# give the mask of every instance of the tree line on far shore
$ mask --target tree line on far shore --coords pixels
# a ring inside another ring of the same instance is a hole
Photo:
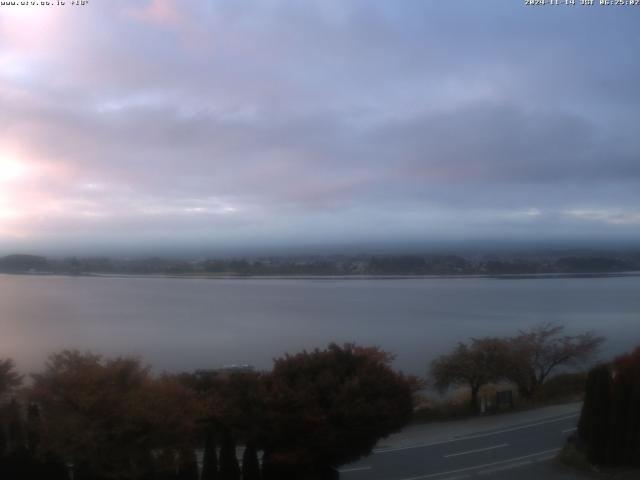
[[[535,256],[487,255],[480,258],[468,258],[458,255],[443,254],[387,255],[313,255],[294,257],[284,257],[184,259],[152,257],[140,258],[79,257],[49,258],[33,255],[16,254],[0,257],[0,272],[11,273],[50,273],[80,275],[86,274],[183,275],[207,276],[234,275],[240,276],[321,275],[343,276],[348,275],[501,275],[524,274],[598,274],[640,270],[640,252],[592,252],[584,253],[576,252],[572,255],[547,254],[541,253]]]

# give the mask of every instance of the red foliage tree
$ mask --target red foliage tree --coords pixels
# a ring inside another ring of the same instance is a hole
[[[332,344],[327,349],[290,355],[276,360],[272,373],[266,379],[267,403],[266,407],[267,427],[261,440],[264,451],[264,478],[295,478],[303,474],[312,476],[370,453],[377,441],[404,426],[412,413],[415,382],[390,368],[391,356],[376,348],[360,348],[350,344],[342,346]]]
[[[135,359],[126,358],[106,359],[94,354],[74,351],[65,351],[51,357],[44,372],[35,376],[30,396],[41,408],[42,427],[40,439],[41,448],[75,464],[78,477],[99,478],[138,478],[146,472],[149,464],[149,452],[162,449],[170,452],[191,445],[195,428],[195,420],[199,414],[199,405],[192,392],[170,377],[153,378],[148,369]]]

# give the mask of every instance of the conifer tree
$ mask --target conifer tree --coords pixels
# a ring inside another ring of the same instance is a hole
[[[69,469],[65,463],[60,459],[52,455],[47,455],[38,465],[37,469],[40,474],[34,475],[34,478],[50,480],[69,480]]]
[[[620,455],[616,460],[626,465],[640,466],[640,346],[632,352],[618,357],[614,363],[616,374],[614,382],[623,382],[625,387],[624,392],[613,392],[624,396],[627,407],[616,431],[616,435],[620,437],[619,443]],[[612,408],[617,409],[618,405],[614,404]],[[614,411],[614,416],[618,413]]]
[[[203,467],[201,480],[218,480],[219,477],[218,472],[218,462],[215,438],[213,432],[209,429],[206,434],[205,439],[205,443],[203,457]]]
[[[177,480],[198,480],[198,469],[196,453],[192,448],[182,448],[179,453]]]
[[[0,478],[7,478],[6,467],[6,459],[7,443],[2,422],[0,416]]]
[[[156,470],[155,459],[154,455],[149,451],[139,453],[136,464],[137,462],[138,476],[139,480],[156,480]]]
[[[226,431],[223,434],[220,456],[220,474],[219,476],[220,480],[240,480],[240,470],[237,459],[236,452],[236,444],[230,432]]]
[[[36,452],[39,443],[40,417],[40,413],[39,408],[37,404],[31,403],[27,409],[27,446],[31,452]]]
[[[630,406],[627,419],[627,433],[625,441],[625,449],[623,457],[626,464],[638,467],[640,464],[640,376],[636,376],[635,382],[630,401]]]
[[[260,467],[257,455],[257,451],[253,442],[249,441],[247,444],[243,454],[242,471],[242,480],[260,480]]]
[[[161,480],[177,480],[177,469],[175,456],[175,452],[170,449],[163,449],[156,459],[156,479]]]
[[[3,419],[1,413],[3,412],[0,412],[0,463],[2,463],[2,459],[3,459],[8,450],[8,441],[3,422]]]
[[[629,412],[629,404],[631,392],[631,386],[628,378],[623,374],[615,376],[610,392],[611,398],[611,403],[606,450],[606,464],[614,466],[620,465],[624,458],[627,423]]]
[[[578,428],[579,435],[588,444],[587,455],[589,461],[595,464],[605,464],[606,458],[610,410],[610,399],[611,377],[610,368],[606,365],[600,365],[592,369],[589,373],[587,379],[584,405]]]
[[[9,447],[10,451],[17,451],[26,448],[26,434],[24,422],[23,420],[20,406],[14,398],[7,407],[7,423],[9,442]]]

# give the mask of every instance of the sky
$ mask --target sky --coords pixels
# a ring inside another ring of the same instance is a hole
[[[92,0],[81,6],[0,6],[0,252],[84,252],[285,246],[476,241],[640,241],[640,6],[525,6],[523,1],[485,0]]]

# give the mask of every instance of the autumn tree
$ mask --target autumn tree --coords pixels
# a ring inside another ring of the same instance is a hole
[[[202,419],[202,434],[205,444],[202,477],[209,479],[235,479],[241,474],[235,454],[235,445],[256,446],[264,431],[266,393],[263,380],[264,374],[251,371],[223,372],[216,370],[198,370],[192,373],[183,373],[177,376],[181,383],[198,394],[206,408],[206,413]],[[215,448],[216,440],[220,443],[219,471]]]
[[[525,398],[532,398],[544,383],[554,371],[562,367],[574,367],[586,363],[594,357],[603,342],[604,338],[589,332],[577,335],[564,335],[564,326],[548,323],[544,323],[526,331],[522,331],[515,337],[509,340],[511,351],[511,355],[506,372],[506,377],[517,385],[520,395]]]
[[[271,374],[265,379],[267,427],[261,440],[263,451],[263,478],[284,480],[290,478],[320,478],[324,475],[335,475],[334,468],[369,454],[378,440],[403,427],[409,419],[413,409],[413,392],[417,383],[390,368],[391,356],[376,348],[361,348],[351,344],[340,346],[332,343],[327,349],[290,355],[276,360]]]
[[[215,419],[221,431],[224,442],[225,436],[230,435],[240,443],[255,443],[259,438],[264,430],[264,423],[266,416],[266,406],[265,399],[268,392],[265,390],[264,375],[256,372],[235,372],[220,381],[215,389],[208,392],[207,397],[210,411],[214,413]]]
[[[489,383],[503,378],[506,364],[509,360],[509,345],[504,339],[487,337],[478,339],[474,337],[469,344],[460,342],[450,354],[442,355],[431,363],[431,376],[434,380],[434,384],[439,390],[443,391],[454,385],[467,386],[470,390],[470,405],[473,410],[478,410],[478,395],[481,387]]]
[[[181,373],[176,377],[182,384],[196,392],[206,406],[206,415],[203,421],[206,430],[205,434],[217,433],[220,438],[225,434],[229,433],[240,442],[247,442],[255,439],[263,429],[261,424],[264,420],[265,398],[266,393],[263,380],[264,374],[252,371],[242,371],[222,372],[215,370],[198,370],[192,373]]]
[[[16,372],[14,362],[10,359],[0,359],[0,397],[10,392],[22,384],[23,376]]]
[[[42,447],[76,465],[78,477],[133,479],[143,478],[148,474],[149,454],[152,450],[175,449],[191,446],[198,406],[190,391],[170,377],[153,378],[147,368],[134,358],[105,359],[95,354],[66,351],[51,356],[43,373],[34,376],[31,398],[40,406],[42,429],[40,440]]]

